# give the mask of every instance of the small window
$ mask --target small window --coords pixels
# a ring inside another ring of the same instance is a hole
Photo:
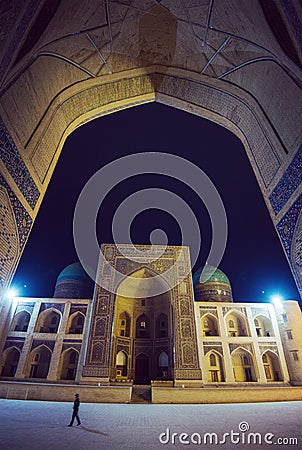
[[[209,323],[207,319],[205,319],[204,322],[204,327],[209,327]]]
[[[125,324],[125,320],[122,320],[121,322],[121,326],[124,326]]]
[[[263,356],[263,363],[268,363],[267,356],[265,353]]]
[[[234,321],[233,320],[229,320],[229,322],[228,323],[230,328],[234,328]]]
[[[290,340],[294,339],[293,338],[292,331],[291,330],[287,330],[286,332],[287,334],[287,338]]]
[[[141,302],[141,306],[145,306],[145,299],[142,299]]]
[[[254,322],[256,327],[260,326],[259,325],[259,323],[258,319],[255,319]]]
[[[146,322],[145,321],[141,321],[140,324],[140,328],[146,328]]]
[[[294,361],[299,361],[298,352],[299,351],[293,351],[292,352],[291,351],[292,355]]]
[[[288,317],[286,313],[284,313],[283,315],[282,313],[282,318],[284,323],[287,323],[288,321]]]
[[[120,331],[120,336],[125,336],[125,330],[123,329],[121,330]]]

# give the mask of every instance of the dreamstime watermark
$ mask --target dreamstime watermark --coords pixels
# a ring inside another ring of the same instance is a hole
[[[159,440],[161,444],[182,444],[186,445],[190,444],[203,445],[222,445],[226,444],[243,445],[262,445],[266,444],[271,445],[281,445],[286,446],[293,445],[298,446],[298,438],[294,437],[276,437],[275,434],[269,432],[264,434],[259,432],[251,432],[249,423],[245,421],[241,421],[238,426],[239,431],[231,430],[227,432],[219,434],[214,432],[209,432],[201,433],[195,432],[191,434],[183,432],[179,433],[173,432],[168,428],[164,432],[159,435]]]
[[[116,185],[133,176],[145,174],[158,174],[178,179],[193,190],[199,197],[207,209],[212,225],[212,242],[207,261],[207,270],[202,274],[204,281],[211,276],[223,257],[227,239],[227,219],[223,203],[217,190],[207,175],[198,167],[186,159],[172,154],[157,152],[145,152],[122,157],[108,164],[96,172],[85,185],[78,199],[74,213],[73,230],[75,247],[80,261],[85,270],[94,281],[102,286],[102,278],[98,279],[94,268],[107,262],[98,243],[96,231],[96,225],[97,215],[102,202],[106,196]],[[182,234],[182,245],[189,246],[191,251],[192,267],[197,260],[201,245],[201,234],[198,222],[190,207],[182,198],[167,189],[151,188],[139,190],[124,200],[119,206],[115,212],[112,223],[112,232],[118,251],[130,260],[144,264],[159,259],[165,252],[168,240],[165,231],[158,229],[153,230],[150,236],[151,245],[149,250],[140,250],[132,244],[130,234],[131,223],[138,214],[147,209],[154,208],[167,212],[176,219]],[[163,278],[172,289],[180,282],[173,274],[175,267],[171,267],[157,276],[141,279],[140,283],[145,284],[150,296],[160,295],[167,290],[161,282],[157,283],[157,278]],[[113,283],[109,290],[115,294],[118,287],[128,276],[111,267],[111,272]],[[183,259],[182,250],[180,250],[176,264]],[[183,278],[189,274],[191,268],[187,267]],[[120,244],[127,244],[127,254],[123,254],[125,246]]]

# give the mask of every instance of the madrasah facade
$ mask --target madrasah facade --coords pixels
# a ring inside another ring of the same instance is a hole
[[[205,271],[199,270],[191,277],[189,247],[152,246],[153,253],[141,263],[137,257],[132,260],[131,248],[127,245],[104,244],[101,249],[105,257],[98,269],[98,283],[94,285],[79,263],[70,264],[58,276],[53,298],[14,298],[6,318],[1,318],[4,331],[1,337],[0,397],[53,399],[54,394],[67,399],[75,384],[87,401],[131,401],[134,387],[152,391],[152,402],[204,402],[207,392],[207,402],[228,401],[256,401],[296,399],[301,395],[302,377],[302,315],[297,301],[287,300],[278,306],[268,303],[234,303],[230,281],[222,271],[217,268],[208,279]],[[124,275],[123,281],[114,289],[115,270]],[[151,246],[135,246],[142,255]],[[164,275],[170,270],[170,285]]]

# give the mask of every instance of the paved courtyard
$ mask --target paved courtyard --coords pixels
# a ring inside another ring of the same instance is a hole
[[[67,428],[72,410],[72,403],[10,400],[0,399],[0,450],[59,450],[130,449],[165,449],[169,448],[236,449],[243,450],[244,448],[257,450],[271,448],[273,443],[281,449],[302,448],[302,402],[263,403],[253,404],[194,405],[104,404],[81,404],[79,413],[82,423],[80,427]],[[175,443],[172,442],[172,433],[178,433],[173,438]],[[210,436],[205,437],[206,433],[217,433]],[[296,442],[291,443],[290,438],[296,438]],[[249,433],[258,433],[257,437]],[[255,445],[253,438],[257,439]],[[162,432],[161,442],[159,437]]]

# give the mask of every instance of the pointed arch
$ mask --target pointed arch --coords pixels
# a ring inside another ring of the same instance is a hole
[[[20,351],[17,347],[13,346],[8,348],[3,352],[1,360],[2,360],[1,367],[2,365],[1,376],[6,377],[14,377],[17,369],[21,352]]]
[[[127,311],[124,310],[122,313],[120,313],[118,320],[118,324],[117,331],[119,336],[126,337],[130,337],[131,320],[130,315]]]
[[[127,377],[128,371],[128,355],[124,350],[120,350],[116,355],[116,375],[117,379],[123,377]]]
[[[85,321],[85,316],[81,311],[77,311],[70,315],[68,322],[66,333],[69,334],[83,334],[83,330]]]
[[[224,382],[225,380],[224,373],[223,358],[220,352],[212,349],[206,353],[206,361],[207,381],[210,382]]]
[[[245,336],[249,336],[250,334],[247,318],[246,317],[242,312],[235,309],[230,309],[232,310],[228,311],[224,318],[227,331],[227,332],[230,337]]]
[[[203,336],[219,336],[219,325],[218,320],[216,316],[210,313],[207,313],[202,316],[201,320],[202,324],[202,328]]]
[[[76,376],[77,369],[79,357],[79,353],[77,349],[76,349],[72,347],[63,351],[60,358],[59,371],[59,379],[64,380],[75,380]]]
[[[51,307],[41,312],[38,317],[35,328],[35,332],[46,333],[56,333],[58,330],[62,316],[61,312],[55,308]]]
[[[52,356],[52,351],[44,343],[30,352],[29,359],[27,377],[32,378],[47,378],[48,373],[51,360]]]
[[[283,381],[284,378],[283,375],[280,362],[279,357],[277,353],[270,349],[266,349],[262,355],[262,360],[266,377],[266,378],[268,382],[275,381]]]
[[[14,317],[10,328],[11,331],[16,331],[25,332],[27,331],[31,316],[29,312],[24,309],[23,309],[17,313]]]
[[[250,351],[242,347],[238,347],[232,351],[231,355],[234,374],[236,382],[248,382],[257,381],[256,376],[255,364],[253,355]]]
[[[121,281],[117,288],[117,295],[124,297],[128,297],[133,298],[133,292],[135,292],[137,298],[146,298],[154,296],[153,289],[151,288],[161,286],[163,294],[170,291],[171,288],[166,280],[158,273],[149,267],[143,266],[128,273],[126,278]]]
[[[267,337],[274,336],[273,328],[271,320],[266,316],[260,313],[254,317],[254,324],[256,331],[258,337]]]

